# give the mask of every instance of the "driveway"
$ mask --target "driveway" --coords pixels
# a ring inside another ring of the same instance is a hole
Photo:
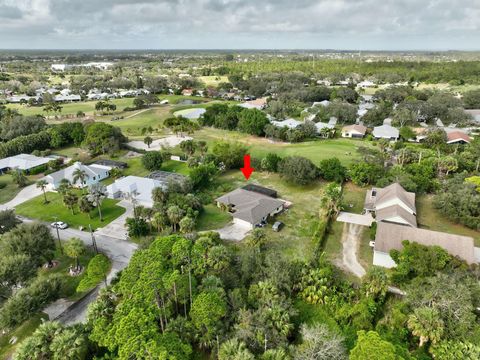
[[[15,197],[15,198],[8,202],[2,205],[0,205],[0,211],[8,209],[12,209],[16,206],[28,201],[42,194],[42,190],[36,187],[36,184],[32,184],[22,189]]]
[[[216,230],[214,230],[220,234],[220,238],[224,240],[239,241],[243,240],[247,235],[248,232],[251,231],[251,227],[233,222],[220,229]]]
[[[95,232],[96,235],[101,235],[117,239],[123,240],[127,240],[127,230],[125,224],[127,217],[133,217],[133,207],[131,203],[126,200],[121,200],[117,205],[122,207],[126,209],[125,213],[104,227],[97,229]]]
[[[343,229],[342,238],[341,238],[343,246],[343,257],[342,259],[344,268],[360,278],[364,276],[366,272],[362,265],[358,262],[357,255],[360,244],[360,240],[361,234],[363,230],[363,226],[356,224],[349,223],[345,223]]]

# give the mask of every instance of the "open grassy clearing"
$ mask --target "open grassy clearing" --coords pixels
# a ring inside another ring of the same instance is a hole
[[[9,174],[0,175],[0,204],[3,204],[13,199],[22,189],[18,185],[13,182],[13,177]],[[43,176],[41,175],[30,175],[26,177],[28,180],[26,186],[33,184],[33,183]],[[5,187],[2,187],[2,184],[5,184]]]
[[[480,246],[480,232],[466,227],[460,224],[457,224],[451,221],[437,211],[432,205],[433,197],[432,195],[425,195],[421,196],[417,196],[416,200],[417,214],[417,221],[420,228],[449,233],[473,237],[475,242],[475,246]]]
[[[77,205],[74,214],[63,204],[62,197],[59,193],[47,192],[48,204],[44,204],[44,199],[43,194],[37,197],[16,207],[17,214],[29,218],[36,219],[47,222],[53,222],[56,216],[59,221],[67,222],[71,227],[78,228],[82,225],[85,229],[90,224],[95,229],[106,225],[124,213],[125,209],[116,205],[119,200],[104,199],[101,209],[103,218],[101,222],[98,215],[98,209],[95,208],[91,213],[91,220],[88,215],[80,212]],[[77,190],[77,194],[80,198],[81,192]]]
[[[218,86],[219,83],[228,83],[229,81],[227,76],[202,76],[197,79],[202,82],[207,86]]]
[[[229,131],[211,128],[204,128],[194,133],[193,136],[196,140],[203,140],[208,142],[211,148],[215,141],[226,141],[230,142],[235,141],[242,143],[248,146],[251,155],[255,157],[263,157],[270,152],[274,152],[281,156],[291,156],[296,155],[308,158],[318,166],[321,160],[336,157],[344,163],[349,164],[360,158],[356,151],[359,146],[364,146],[369,143],[360,140],[340,139],[318,140],[292,144],[280,142],[273,142],[268,139],[244,134],[234,131]]]
[[[280,232],[274,232],[271,228],[272,223],[268,224],[265,228],[267,239],[267,251],[274,253],[280,253],[291,259],[307,260],[313,252],[314,245],[312,241],[312,237],[318,221],[319,212],[321,207],[320,201],[325,183],[319,182],[306,186],[300,186],[289,184],[285,181],[277,174],[254,172],[249,181],[257,184],[277,190],[279,198],[293,202],[293,204],[290,209],[275,217],[275,219],[284,222],[285,226]],[[236,188],[246,184],[243,174],[239,171],[231,171],[219,177],[217,188],[212,196],[212,199]],[[244,245],[245,241],[235,244],[241,249]]]
[[[216,205],[212,204],[207,204],[209,205],[204,206],[204,210],[200,215],[197,221],[196,227],[197,231],[204,231],[215,230],[221,228],[231,222],[231,216],[227,213],[220,210]]]

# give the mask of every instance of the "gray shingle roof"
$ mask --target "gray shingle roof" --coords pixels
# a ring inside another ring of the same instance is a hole
[[[450,254],[458,257],[470,264],[475,263],[474,250],[474,242],[473,238],[469,237],[428,230],[406,226],[379,222],[377,228],[375,243],[375,251],[387,253],[394,249],[399,250],[403,249],[402,241],[407,240],[418,243],[425,246],[440,246]]]

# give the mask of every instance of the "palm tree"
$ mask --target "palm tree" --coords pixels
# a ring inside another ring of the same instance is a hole
[[[71,192],[67,192],[64,196],[63,199],[63,203],[72,211],[72,215],[74,215],[75,214],[74,209],[78,201],[78,197],[75,193]]]
[[[42,190],[44,197],[44,204],[47,204],[48,202],[47,196],[46,195],[46,191],[45,191],[48,184],[46,180],[42,179],[38,181],[37,180],[36,187]]]
[[[148,146],[149,149],[151,144],[152,144],[153,140],[150,136],[146,136],[144,139],[144,143]]]
[[[407,324],[408,329],[410,329],[413,335],[419,337],[419,347],[421,347],[430,340],[434,344],[441,340],[444,330],[444,324],[437,309],[428,307],[422,307],[415,309],[414,314],[410,315]]]
[[[75,259],[75,269],[79,271],[79,257],[86,251],[84,243],[79,239],[77,238],[72,238],[66,242],[64,247],[65,253],[68,257]]]
[[[101,206],[104,198],[106,197],[107,191],[105,186],[97,183],[98,184],[94,184],[89,187],[89,192],[88,199],[92,204],[94,206],[98,208],[99,215],[100,219],[100,221],[103,221],[101,209]]]
[[[167,220],[165,216],[162,212],[156,212],[153,216],[152,221],[152,225],[156,228],[159,233],[163,231],[165,224],[166,226]]]
[[[179,207],[175,205],[171,205],[167,210],[167,216],[169,220],[172,225],[173,231],[175,232],[177,228],[177,224],[179,223],[182,218],[184,214],[184,211]]]
[[[82,213],[84,213],[88,214],[89,219],[91,219],[91,213],[90,213],[93,209],[94,208],[92,204],[85,195],[79,200],[79,208]]]
[[[71,185],[68,179],[62,179],[60,182],[59,186],[57,187],[57,191],[62,195],[64,196],[68,191],[70,189]]]
[[[74,184],[77,184],[77,182],[80,182],[80,186],[83,188],[83,185],[85,182],[89,177],[87,173],[82,169],[80,168],[76,168],[73,173],[72,178]],[[83,189],[82,190],[83,193]]]
[[[219,350],[218,357],[219,360],[228,360],[232,359],[245,360],[252,360],[256,358],[253,355],[248,349],[244,343],[235,338],[228,340],[222,344]]]
[[[180,227],[180,231],[185,234],[190,233],[192,233],[195,227],[195,221],[190,217],[186,216],[182,218],[179,223]]]

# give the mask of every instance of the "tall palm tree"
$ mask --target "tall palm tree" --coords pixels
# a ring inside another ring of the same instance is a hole
[[[416,308],[413,314],[408,317],[407,326],[411,331],[413,335],[419,337],[419,348],[429,341],[434,344],[441,340],[444,330],[444,324],[437,309],[428,307]]]
[[[75,213],[74,209],[78,201],[78,197],[75,193],[71,192],[67,192],[64,196],[63,198],[63,202],[71,211],[73,216]]]
[[[48,202],[47,196],[46,195],[46,191],[45,191],[48,184],[46,180],[42,179],[38,181],[37,180],[36,187],[42,190],[44,197],[44,204],[47,204]]]
[[[153,216],[152,221],[152,225],[156,228],[159,233],[163,231],[165,224],[166,226],[167,220],[165,216],[162,212],[156,212]]]
[[[66,255],[71,258],[75,259],[75,269],[78,270],[79,268],[79,257],[83,254],[84,254],[86,249],[84,244],[80,239],[76,238],[72,238],[66,242],[64,246],[64,250]]]
[[[184,214],[184,211],[179,207],[175,205],[171,205],[167,210],[167,216],[169,220],[172,225],[173,231],[175,232],[177,228],[177,224],[179,223],[182,218]]]
[[[84,213],[88,214],[89,219],[91,219],[91,213],[90,213],[93,209],[94,208],[92,204],[88,199],[86,196],[84,196],[80,198],[78,205],[81,212]]]
[[[73,184],[77,184],[77,182],[80,182],[80,187],[84,188],[83,187],[84,184],[89,177],[87,173],[82,169],[80,168],[76,168],[78,169],[75,169],[72,176]]]
[[[94,184],[89,187],[89,195],[87,196],[88,200],[92,203],[93,206],[97,207],[99,213],[100,221],[104,221],[103,220],[101,209],[101,206],[104,199],[106,197],[107,191],[105,186],[101,184],[97,183],[98,184]]]
[[[255,359],[254,355],[249,351],[244,343],[235,338],[228,340],[224,343],[222,345],[219,350],[218,357],[219,360],[229,360],[233,359],[240,360],[251,360]]]

